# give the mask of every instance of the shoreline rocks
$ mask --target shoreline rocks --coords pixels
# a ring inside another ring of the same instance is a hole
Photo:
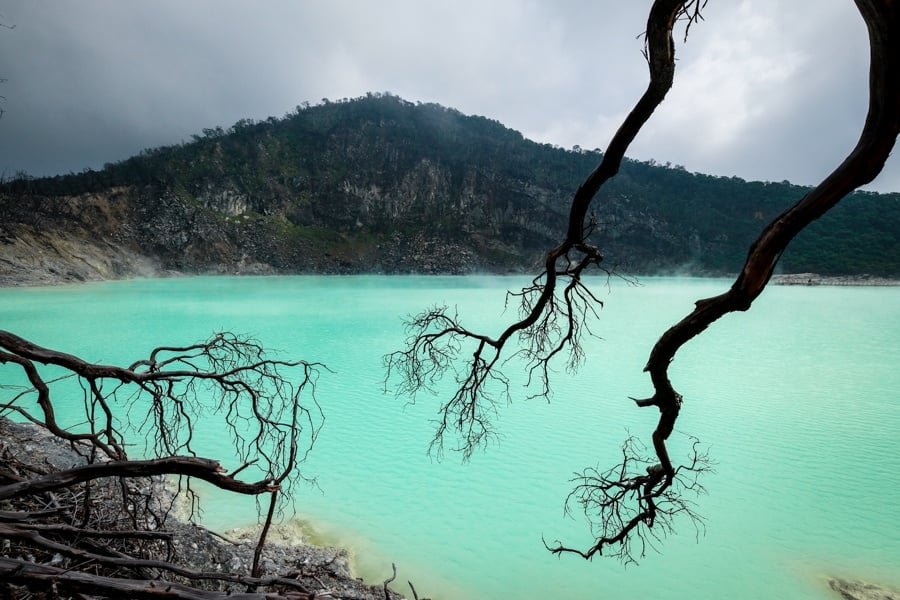
[[[74,277],[62,274],[57,271],[45,272],[38,270],[22,269],[14,274],[0,274],[0,288],[50,287],[135,279],[164,279],[203,276],[237,276],[241,277],[270,276],[373,274],[435,276],[476,274],[476,271],[454,271],[426,270],[419,272],[388,272],[378,271],[366,272],[360,271],[334,272],[273,272],[256,270],[189,272],[148,268],[147,270],[104,277]],[[780,286],[890,287],[900,286],[900,279],[863,275],[824,276],[813,273],[773,274],[770,284]],[[488,274],[507,275],[515,273],[506,271]],[[706,278],[706,275],[685,275],[685,277]]]
[[[315,546],[293,535],[280,534],[278,525],[274,523],[268,539],[275,542],[265,544],[261,564],[265,575],[280,575],[299,580],[307,589],[353,600],[384,600],[385,594],[382,586],[372,586],[355,577],[348,550],[341,548]],[[163,529],[172,533],[172,547],[180,565],[197,571],[210,572],[236,572],[249,573],[258,539],[258,527],[231,531],[222,535],[179,517],[178,502],[174,511],[165,510],[171,503],[172,497],[163,478],[131,480],[130,485],[142,486],[168,514]],[[35,468],[52,471],[69,469],[84,464],[84,459],[73,450],[69,444],[35,425],[15,422],[0,416],[0,453],[13,452],[21,461],[24,456]],[[0,557],[17,558],[15,545],[3,539]],[[13,503],[3,501],[3,510],[17,510]],[[400,595],[391,591],[391,599],[400,599]],[[4,587],[0,585],[0,597]]]
[[[845,600],[900,600],[900,592],[883,586],[859,581],[850,581],[839,578],[829,578],[828,582],[830,587]]]
[[[825,276],[813,273],[797,273],[795,274],[777,274],[772,276],[771,283],[775,285],[794,286],[878,286],[882,287],[895,286],[900,286],[900,280],[891,278],[879,277],[866,274],[858,275]]]

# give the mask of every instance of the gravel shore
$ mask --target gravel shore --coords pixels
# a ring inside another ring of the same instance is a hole
[[[341,548],[315,546],[303,539],[296,527],[274,525],[267,538],[275,543],[266,543],[261,562],[264,576],[276,574],[298,580],[317,597],[353,600],[385,600],[384,586],[370,586],[354,576],[348,552]],[[168,514],[163,530],[172,533],[173,562],[197,571],[224,573],[249,573],[258,537],[259,528],[247,528],[220,534],[177,517],[177,509]],[[43,429],[30,424],[16,423],[0,416],[0,456],[15,456],[17,463],[30,465],[38,472],[49,472],[69,469],[84,464],[83,458],[73,451],[69,444],[53,436]],[[147,488],[163,507],[172,500],[164,479],[132,479],[129,484]],[[25,559],[36,564],[44,564],[38,554],[25,556],[16,544],[4,539],[0,548],[0,557]],[[9,511],[28,510],[9,501],[1,501],[0,509]],[[47,564],[64,568],[70,559],[61,556],[52,558]],[[399,600],[402,596],[391,591],[390,598]],[[0,597],[4,597],[4,587],[0,581]],[[386,576],[391,574],[391,565],[386,565]]]
[[[886,278],[867,275],[825,276],[812,273],[800,273],[796,274],[777,274],[772,276],[771,283],[777,285],[828,286],[900,286],[900,279]]]

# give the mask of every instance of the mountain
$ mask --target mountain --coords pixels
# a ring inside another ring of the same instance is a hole
[[[40,179],[22,178],[0,184],[0,284],[33,283],[153,275],[171,271],[196,273],[403,272],[424,273],[502,272],[532,270],[546,250],[561,239],[572,193],[602,157],[599,151],[567,150],[531,141],[495,121],[432,104],[411,103],[389,94],[371,94],[357,99],[303,106],[283,117],[257,122],[242,120],[227,129],[208,129],[188,143],[149,150],[99,170]],[[803,196],[807,189],[787,183],[766,183],[689,173],[681,167],[626,160],[618,174],[593,202],[598,226],[593,238],[604,251],[607,264],[623,272],[713,275],[736,272],[760,227]],[[852,195],[798,238],[780,261],[781,271],[838,275],[900,276],[900,194],[857,193]]]

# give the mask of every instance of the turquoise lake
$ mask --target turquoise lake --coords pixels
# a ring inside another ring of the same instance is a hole
[[[309,520],[326,538],[354,549],[361,574],[379,582],[390,574],[390,562],[397,563],[399,583],[411,579],[420,595],[437,600],[583,598],[626,599],[829,599],[826,576],[835,575],[900,587],[900,288],[771,287],[747,313],[728,315],[682,349],[669,373],[685,400],[677,430],[701,438],[716,462],[716,472],[705,478],[708,494],[697,499],[707,531],[698,537],[687,521],[636,566],[624,567],[610,560],[550,556],[541,537],[587,548],[592,542],[584,522],[562,515],[572,473],[589,466],[613,466],[627,432],[649,438],[658,413],[634,407],[627,397],[650,395],[650,381],[641,371],[656,337],[690,310],[695,300],[725,291],[725,280],[646,278],[637,287],[598,278],[592,286],[606,304],[592,330],[603,339],[587,339],[587,360],[575,376],[558,367],[551,401],[530,400],[514,386],[513,402],[499,413],[500,442],[463,465],[450,451],[441,462],[426,455],[438,400],[423,397],[413,406],[383,390],[382,355],[403,347],[402,317],[436,304],[456,306],[464,323],[493,335],[512,317],[503,313],[504,291],[526,280],[514,277],[301,276],[297,277],[207,277],[0,290],[0,326],[44,345],[100,362],[132,363],[156,345],[194,342],[222,329],[252,335],[283,355],[327,364],[316,390],[327,419],[304,471],[318,478],[321,489],[300,486],[295,498],[298,517]],[[254,522],[254,503],[214,495],[206,500],[204,521],[215,530]],[[203,451],[219,456],[220,431],[199,431]],[[676,432],[671,446],[676,457],[686,449],[686,437]]]

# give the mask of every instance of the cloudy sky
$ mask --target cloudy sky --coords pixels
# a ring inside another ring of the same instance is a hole
[[[412,101],[433,102],[493,118],[535,140],[568,147],[603,148],[647,82],[640,39],[649,2],[622,0],[275,0],[260,2],[220,0],[89,1],[7,0],[0,7],[0,22],[15,28],[0,30],[0,103],[0,174],[9,177],[22,169],[34,175],[64,173],[123,159],[145,148],[186,140],[205,127],[228,126],[240,119],[283,115],[301,102],[361,96],[370,91],[389,91]],[[634,158],[679,164],[692,171],[813,185],[839,163],[857,140],[865,115],[868,56],[865,28],[851,0],[709,0],[704,21],[693,28],[687,44],[679,44],[675,87],[628,153]],[[900,149],[870,189],[900,192]]]

